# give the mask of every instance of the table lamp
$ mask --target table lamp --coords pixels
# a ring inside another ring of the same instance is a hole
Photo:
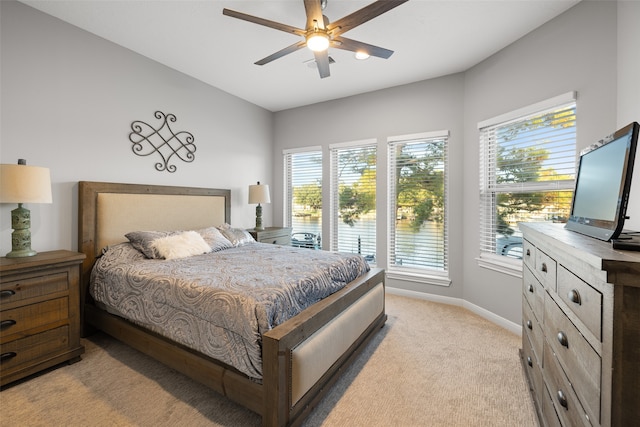
[[[269,186],[262,184],[258,180],[257,185],[249,185],[249,204],[257,204],[256,211],[256,221],[255,230],[264,230],[262,223],[262,208],[261,203],[270,203]]]
[[[50,172],[48,168],[25,165],[27,160],[20,159],[17,164],[0,164],[0,203],[17,203],[19,207],[11,211],[12,241],[12,249],[5,257],[13,258],[34,256],[37,252],[31,249],[30,216],[30,211],[23,207],[23,203],[52,203]]]

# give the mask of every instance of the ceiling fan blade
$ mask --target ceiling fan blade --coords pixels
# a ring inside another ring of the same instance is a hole
[[[257,65],[264,65],[272,61],[294,52],[306,46],[306,41],[302,40],[281,50],[266,57],[254,63]]]
[[[327,30],[335,37],[360,25],[408,1],[409,0],[379,0],[334,22],[329,24]]]
[[[335,37],[331,43],[331,47],[349,51],[354,52],[362,52],[366,53],[370,56],[380,57],[381,58],[388,59],[394,52],[390,50],[373,45],[342,37]]]
[[[322,10],[321,4],[321,0],[304,0],[304,4],[307,17],[306,28],[308,30],[315,27],[316,23],[319,29],[324,29],[325,27]]]
[[[330,77],[330,64],[328,52],[327,50],[319,52],[314,52],[315,59],[319,73],[321,78]]]
[[[262,18],[257,17],[240,12],[224,8],[222,13],[225,15],[271,28],[304,37],[307,31],[289,25],[280,23]]]

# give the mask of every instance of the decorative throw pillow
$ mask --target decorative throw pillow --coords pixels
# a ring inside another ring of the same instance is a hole
[[[246,230],[238,228],[234,228],[227,224],[222,225],[218,228],[225,238],[226,238],[231,242],[234,247],[238,247],[251,242],[255,242],[255,239]]]
[[[213,252],[233,247],[233,244],[225,237],[222,234],[216,227],[208,227],[208,228],[196,230],[203,238],[206,243],[210,246]]]
[[[178,233],[175,231],[135,231],[126,234],[125,236],[133,246],[135,248],[141,252],[148,258],[154,259],[157,258],[161,258],[152,246],[153,241],[159,238]]]
[[[158,238],[153,241],[151,245],[160,257],[168,260],[187,257],[207,253],[211,251],[211,247],[207,244],[201,235],[195,231],[187,231],[177,234]]]

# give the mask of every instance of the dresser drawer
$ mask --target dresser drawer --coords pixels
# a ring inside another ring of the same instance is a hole
[[[273,236],[261,238],[259,241],[262,243],[275,244],[279,245],[290,246],[291,244],[291,237],[288,235],[284,236]]]
[[[541,393],[543,383],[541,365],[543,360],[537,356],[533,351],[531,342],[526,334],[523,337],[523,357],[525,365],[525,371],[530,383],[534,387],[532,392],[536,400],[540,405],[542,396]],[[542,354],[539,355],[541,358]]]
[[[554,405],[554,402],[548,389],[545,385],[543,388],[542,416],[543,420],[543,427],[562,427]]]
[[[600,342],[602,338],[602,294],[562,266],[558,267],[558,276],[557,291],[558,295],[576,315]]]
[[[269,244],[274,244],[286,246],[291,246],[291,228],[287,227],[268,227],[263,230],[247,230],[253,237],[257,242]]]
[[[536,267],[535,263],[536,261],[536,247],[526,239],[523,239],[523,263],[533,271],[535,271]]]
[[[545,366],[545,381],[558,416],[562,424],[568,426],[591,426],[589,419],[582,406],[571,385],[560,367],[556,358],[552,352],[550,346],[545,346],[544,360]]]
[[[544,339],[543,331],[541,326],[533,314],[534,313],[525,299],[523,302],[523,329],[527,337],[530,341],[539,364],[541,364],[542,358],[542,350]]]
[[[54,274],[48,274],[10,281],[2,283],[0,290],[0,300],[3,309],[12,307],[26,300],[34,299],[58,292],[68,292],[68,273],[65,271]]]
[[[16,334],[22,333],[31,329],[50,324],[59,321],[69,318],[69,305],[67,296],[50,300],[35,304],[32,304],[0,312],[0,320],[1,326],[0,333],[0,337],[4,338]]]
[[[69,346],[69,330],[68,326],[63,326],[6,343],[1,346],[0,368],[0,372],[20,367],[20,365],[31,364],[38,361],[38,359],[46,358],[55,353],[65,349]]]
[[[545,322],[543,327],[545,335],[551,348],[559,361],[575,391],[588,413],[589,411],[598,421],[600,418],[600,393],[601,359],[597,352],[592,348],[570,320],[566,316],[552,298],[548,296],[545,301]],[[544,368],[547,369],[547,362],[545,358]]]
[[[523,293],[524,297],[529,304],[535,316],[541,324],[544,322],[544,307],[545,291],[542,285],[529,269],[526,266],[523,270]]]
[[[535,275],[539,278],[544,287],[549,290],[556,291],[556,273],[557,265],[554,259],[538,249],[536,251],[536,268],[534,271]]]

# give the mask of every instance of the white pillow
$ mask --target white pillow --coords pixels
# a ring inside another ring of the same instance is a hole
[[[186,257],[211,252],[211,248],[204,240],[200,234],[195,231],[187,231],[185,232],[155,239],[151,244],[152,246],[159,255],[166,260]]]

